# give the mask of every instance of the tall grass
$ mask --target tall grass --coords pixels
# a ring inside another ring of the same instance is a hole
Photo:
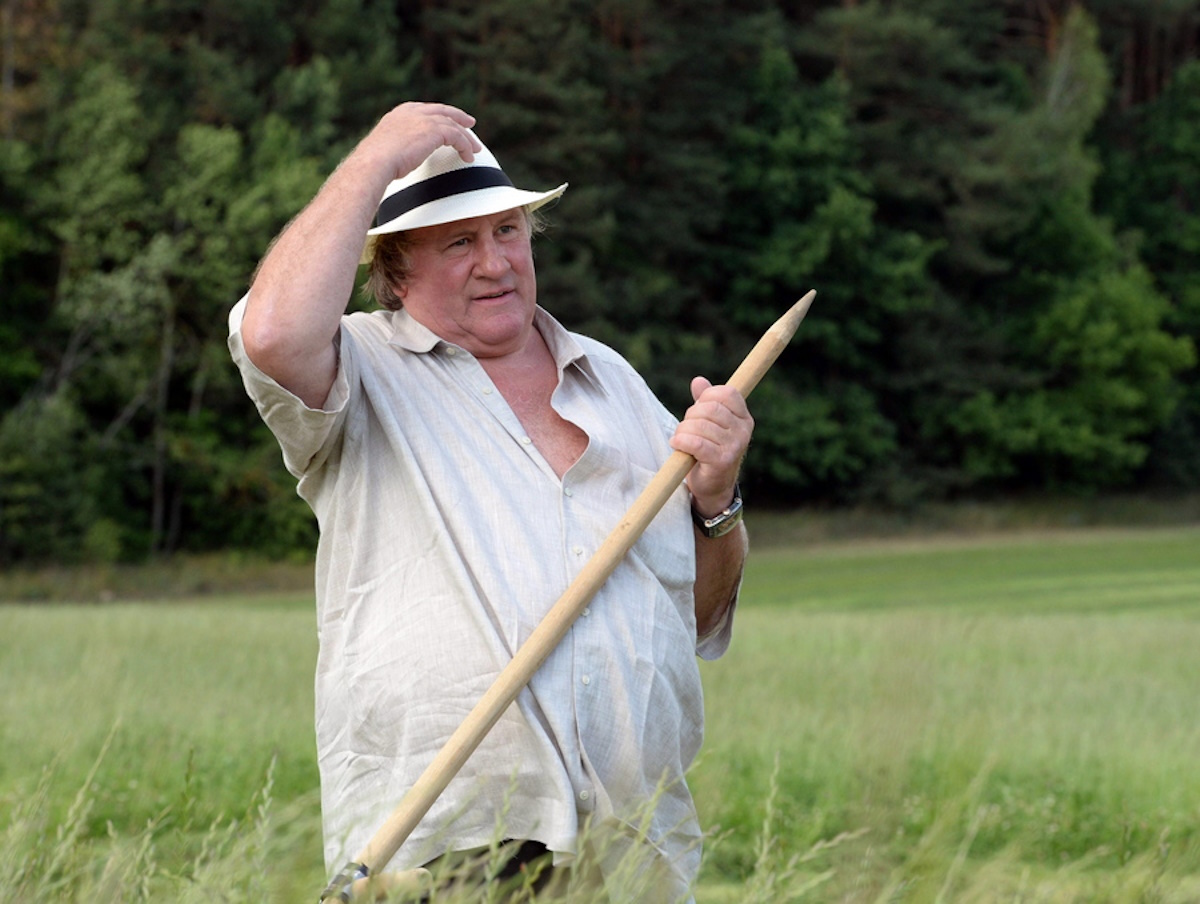
[[[49,762],[66,783],[83,779],[111,733],[110,749],[98,766],[91,820],[93,828],[111,821],[120,829],[135,828],[190,792],[196,819],[207,820],[245,808],[274,758],[276,791],[287,800],[316,786],[312,728],[312,677],[316,646],[310,602],[254,598],[233,605],[209,602],[91,606],[0,606],[0,737],[0,796],[11,786],[25,783]]]
[[[0,870],[0,891],[24,900],[75,901],[296,900],[321,882],[311,690],[315,646],[310,603],[265,597],[228,604],[206,601],[177,604],[13,606],[0,608],[0,723],[0,816],[9,815]]]
[[[764,793],[762,778],[780,758],[777,825],[796,849],[842,833],[865,830],[863,837],[822,861],[836,872],[821,900],[1066,900],[1200,900],[1200,722],[1193,718],[1200,666],[1200,535],[1195,529],[949,543],[780,551],[758,556],[748,576],[735,646],[724,660],[704,666],[710,732],[703,760],[693,772],[693,789],[710,822],[746,826]],[[709,876],[748,876],[757,872],[755,853],[743,832],[736,832],[713,852]]]
[[[960,839],[970,838],[971,858],[1011,858],[1028,868],[1054,870],[1088,861],[1105,870],[1118,869],[1169,839],[1185,872],[1195,870],[1200,819],[1200,728],[1183,714],[1194,708],[1200,624],[1171,617],[1165,621],[1125,616],[1097,623],[1096,616],[932,616],[920,613],[812,614],[751,610],[742,614],[740,649],[725,671],[706,669],[710,726],[707,750],[693,777],[693,787],[708,819],[734,827],[747,824],[764,792],[763,779],[776,755],[780,761],[779,830],[798,848],[846,832],[868,830],[851,856],[868,858],[861,863],[840,863],[841,878],[901,869],[911,892],[916,879],[906,873],[915,865],[939,873],[929,862],[914,864],[907,858],[940,856],[947,871]],[[713,874],[752,875],[753,853],[740,831],[714,851]]]
[[[1200,529],[1171,529],[925,543],[760,547],[749,564],[733,648],[722,661],[703,664],[709,736],[690,781],[710,837],[697,897],[700,902],[1200,902],[1200,725],[1195,704],[1200,672]],[[302,595],[108,605],[0,606],[0,896],[21,901],[313,901],[327,880],[321,862],[310,690],[315,648],[311,599]]]

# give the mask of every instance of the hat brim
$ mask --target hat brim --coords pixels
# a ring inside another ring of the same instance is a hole
[[[560,197],[568,187],[567,182],[548,192],[532,192],[508,186],[498,186],[445,197],[416,208],[382,225],[369,229],[360,264],[369,264],[373,257],[376,238],[381,235],[444,224],[499,213],[524,206],[534,210]]]

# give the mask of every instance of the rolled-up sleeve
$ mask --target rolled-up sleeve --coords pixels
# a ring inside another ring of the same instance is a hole
[[[240,331],[248,296],[241,299],[230,312],[228,346],[232,357],[241,374],[245,389],[255,404],[263,420],[279,442],[287,470],[299,479],[323,463],[343,426],[351,395],[352,356],[343,353],[344,336],[338,334],[339,363],[334,384],[323,406],[319,409],[312,408],[256,366],[246,353]]]
[[[739,590],[735,592],[733,599],[723,613],[717,625],[708,632],[697,639],[696,654],[702,659],[708,661],[717,659],[724,655],[728,649],[731,642],[734,617],[740,586],[739,582]]]

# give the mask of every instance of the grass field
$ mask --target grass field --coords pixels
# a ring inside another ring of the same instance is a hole
[[[748,568],[733,648],[724,659],[703,666],[710,731],[691,783],[710,839],[699,904],[760,901],[869,902],[1192,902],[1200,894],[1200,527],[1129,531],[1093,530],[867,543],[759,542]],[[307,592],[214,595],[185,600],[0,606],[0,895],[25,901],[313,901],[326,880],[320,863],[312,725],[313,614]]]

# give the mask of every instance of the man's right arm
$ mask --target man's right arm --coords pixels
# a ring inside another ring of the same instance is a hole
[[[352,292],[357,268],[376,209],[389,182],[406,175],[441,145],[453,146],[468,163],[481,146],[469,130],[475,119],[457,108],[440,104],[405,103],[388,112],[327,180],[316,196],[276,239],[262,262],[250,290],[241,329],[246,354],[257,367],[314,409],[323,406],[336,376],[337,358],[334,342],[341,317]]]

